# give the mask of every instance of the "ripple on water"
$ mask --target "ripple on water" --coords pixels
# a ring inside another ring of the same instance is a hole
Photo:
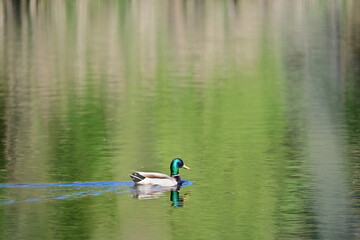
[[[0,205],[7,205],[17,203],[26,202],[28,203],[54,199],[59,200],[70,199],[91,196],[99,196],[108,193],[114,193],[118,194],[134,192],[134,196],[138,196],[139,190],[133,187],[135,183],[128,181],[121,181],[119,182],[83,182],[61,183],[48,183],[26,184],[0,184]],[[159,187],[152,187],[152,191],[157,191],[163,193],[172,189],[166,189]],[[182,187],[191,186],[193,182],[185,180],[182,185]],[[28,191],[24,191],[25,188]],[[19,194],[21,192],[24,194]]]

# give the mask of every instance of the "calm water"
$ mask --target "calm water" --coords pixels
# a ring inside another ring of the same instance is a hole
[[[135,0],[81,1],[40,0],[18,1],[0,0],[0,239],[291,239],[359,239],[360,235],[360,30],[360,1],[330,0],[326,1],[306,0],[229,0],[183,1]],[[158,188],[134,188],[127,175],[133,170],[168,172],[169,164],[173,157],[181,157],[192,170],[180,172],[186,181],[181,190]]]

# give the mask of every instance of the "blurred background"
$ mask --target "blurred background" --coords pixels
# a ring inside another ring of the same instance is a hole
[[[176,157],[181,157],[192,170],[180,172],[183,179],[189,180],[194,184],[179,190],[185,200],[182,208],[171,207],[170,192],[157,199],[141,200],[133,199],[130,193],[112,191],[96,196],[81,195],[59,200],[49,195],[48,188],[0,188],[0,232],[4,239],[302,239],[355,239],[360,237],[359,215],[360,193],[360,8],[360,2],[349,0],[301,0],[297,1],[277,0],[109,0],[105,1],[23,0],[0,0],[0,184],[130,181],[127,175],[133,170],[169,172],[169,162]],[[35,195],[44,197],[39,201],[25,201]]]

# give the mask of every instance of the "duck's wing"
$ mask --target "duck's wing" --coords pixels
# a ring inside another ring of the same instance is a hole
[[[153,172],[141,172],[137,171],[135,172],[146,178],[159,179],[174,179],[169,176],[165,174]]]

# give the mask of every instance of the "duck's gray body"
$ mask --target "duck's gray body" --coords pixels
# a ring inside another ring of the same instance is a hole
[[[165,174],[152,172],[144,172],[136,171],[133,173],[128,175],[133,179],[133,181],[137,184],[147,184],[151,185],[170,186],[175,186],[179,183],[175,177],[171,177]]]

